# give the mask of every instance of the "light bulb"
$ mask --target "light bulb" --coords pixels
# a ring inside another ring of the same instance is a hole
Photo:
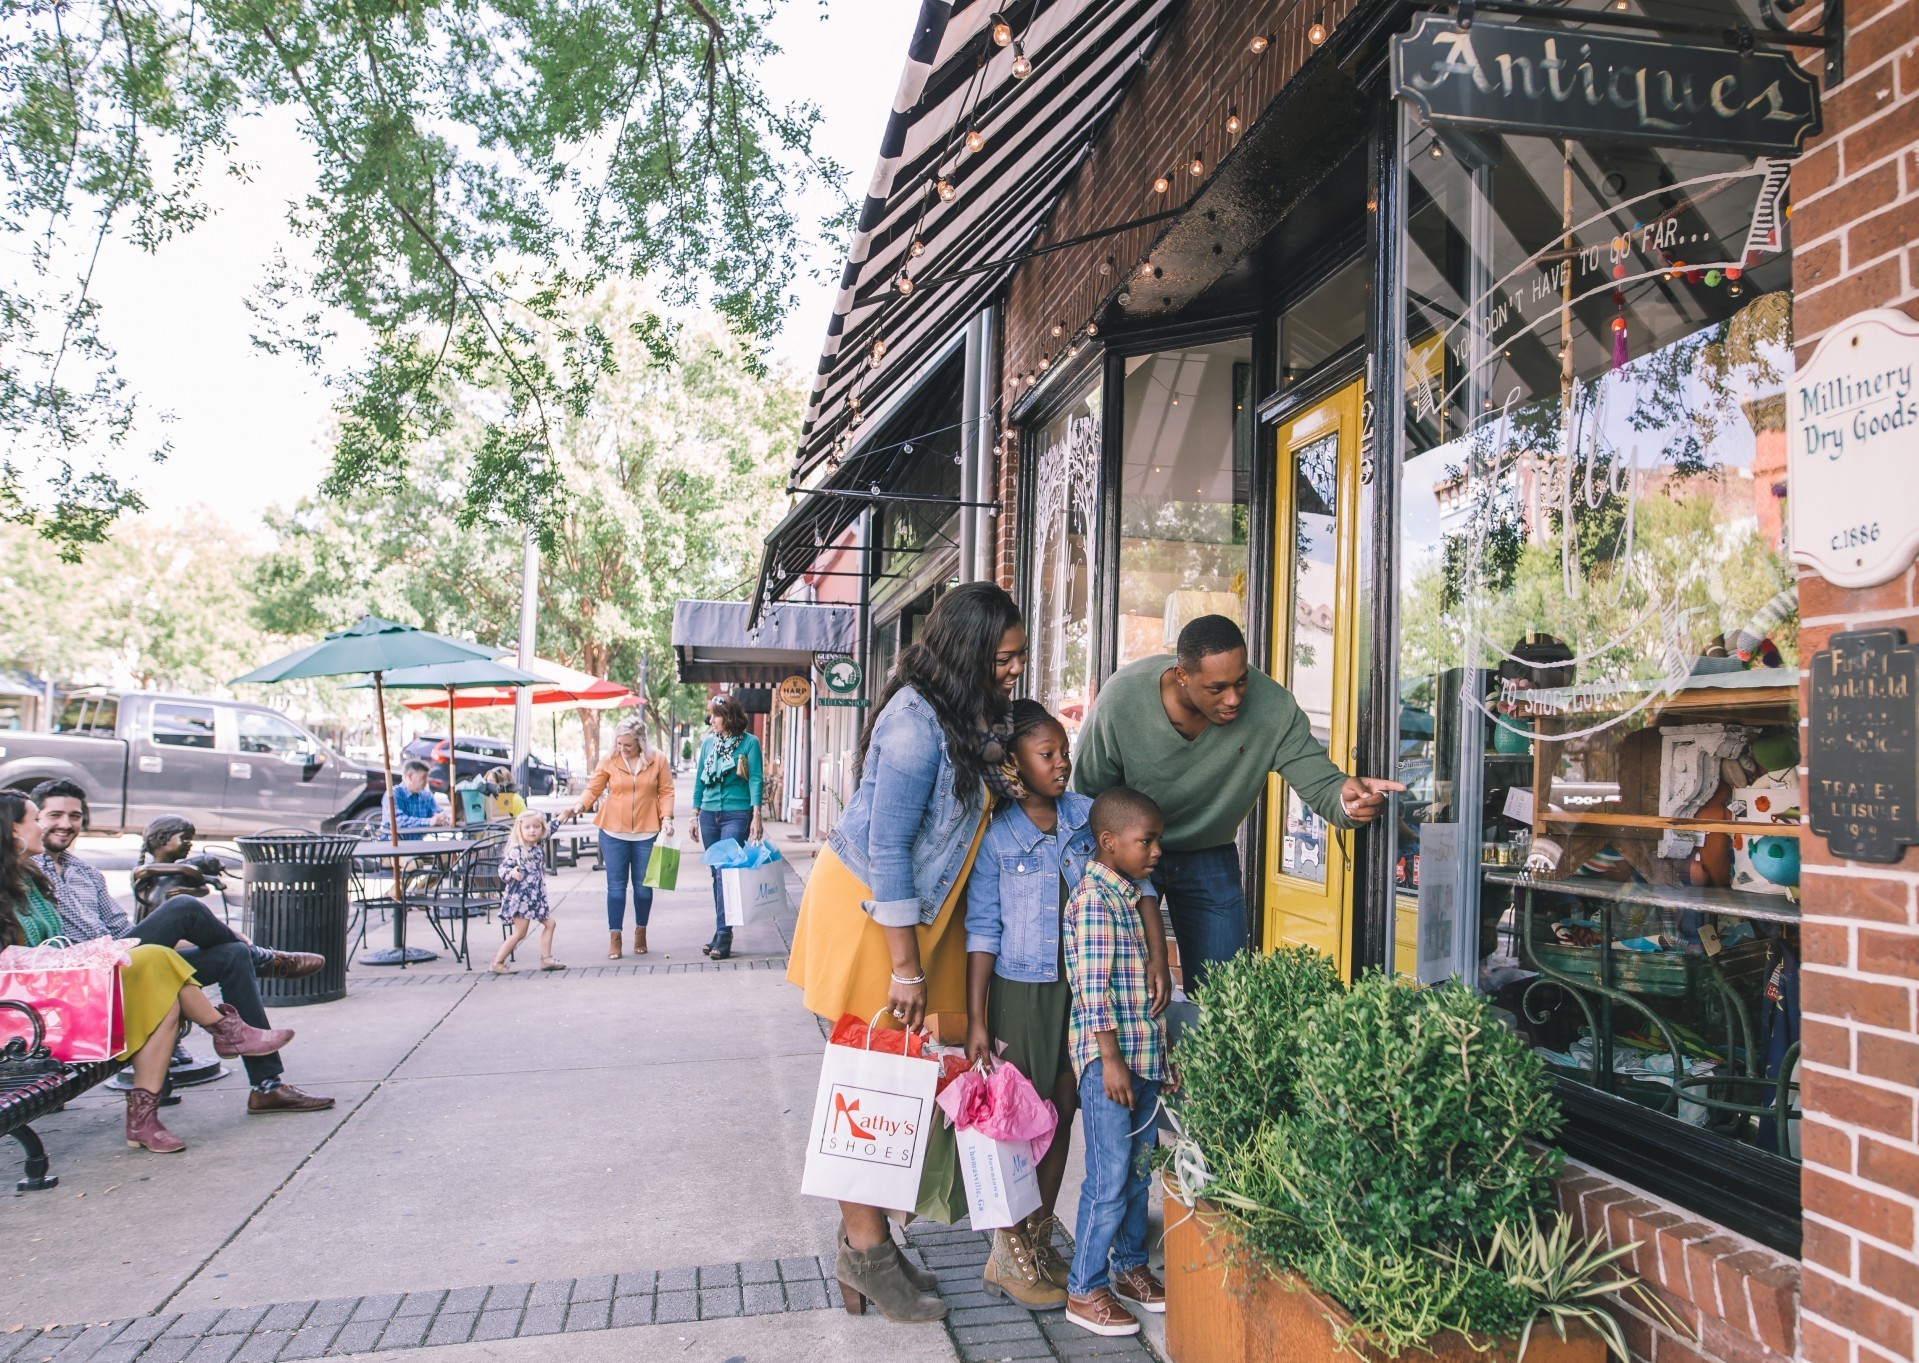
[[[1156,193],[1160,194],[1164,194],[1168,192],[1170,188],[1170,182],[1167,176],[1161,175],[1156,177],[1153,183],[1153,188]]]
[[[1229,113],[1225,125],[1227,133],[1232,136],[1237,136],[1242,130],[1243,125],[1236,111]]]
[[[968,150],[975,153],[982,151],[985,145],[985,138],[981,132],[976,129],[967,131],[964,141]]]
[[[926,248],[923,240],[917,238],[912,241],[909,250],[911,256],[915,258],[922,256],[925,252]]]
[[[1132,298],[1130,291],[1122,290],[1116,295],[1116,301],[1119,306],[1124,307],[1130,305]]]
[[[1317,46],[1323,44],[1329,34],[1321,16],[1316,16],[1315,20],[1306,33],[1310,45]]]
[[[1016,56],[1011,68],[1012,75],[1017,79],[1024,79],[1030,75],[1033,69],[1033,64],[1026,56],[1021,48],[1015,45]]]
[[[1430,147],[1429,154],[1433,159],[1440,159],[1443,155],[1443,148],[1439,142],[1435,140]]]
[[[1197,177],[1203,175],[1205,168],[1204,161],[1196,154],[1189,163],[1188,169],[1190,176]]]
[[[1001,47],[1009,46],[1013,41],[1013,32],[1009,23],[1002,20],[992,24],[991,35],[995,44]]]
[[[1057,321],[1051,325],[1050,331],[1051,337],[1058,338],[1064,334],[1064,328],[1063,323]]]
[[[1076,342],[1068,346],[1067,353],[1069,357],[1076,357],[1079,352],[1078,344]]]
[[[902,295],[909,295],[913,289],[913,282],[909,276],[902,272],[896,282],[897,291]]]
[[[1044,372],[1050,367],[1050,358],[1043,356],[1039,362],[1038,368],[1040,372]]]
[[[1086,330],[1088,338],[1098,335],[1098,330],[1097,325],[1093,323],[1089,323]]]
[[[949,202],[956,196],[956,190],[952,183],[944,178],[940,178],[935,185],[937,196],[944,202]]]
[[[1264,53],[1270,45],[1270,40],[1265,34],[1256,34],[1249,43],[1250,51],[1256,55]]]
[[[887,349],[886,341],[882,338],[876,338],[871,347],[871,356],[874,364],[878,364],[885,356]]]

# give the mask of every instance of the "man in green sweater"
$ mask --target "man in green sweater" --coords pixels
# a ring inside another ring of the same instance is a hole
[[[1153,799],[1164,813],[1163,856],[1152,879],[1168,904],[1189,995],[1203,981],[1208,963],[1229,958],[1247,945],[1247,915],[1236,833],[1266,788],[1268,774],[1276,771],[1318,816],[1343,829],[1374,820],[1387,808],[1387,793],[1406,789],[1396,781],[1346,776],[1331,760],[1299,705],[1283,686],[1248,665],[1247,644],[1238,626],[1225,616],[1209,615],[1192,620],[1179,634],[1176,656],[1143,658],[1117,671],[1099,692],[1078,744],[1074,772],[1075,788],[1091,797],[1117,785],[1135,788]]]

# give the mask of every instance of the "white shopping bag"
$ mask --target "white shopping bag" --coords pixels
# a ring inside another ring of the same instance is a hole
[[[959,1129],[955,1131],[959,1161],[967,1197],[970,1223],[975,1230],[1003,1228],[1019,1224],[1042,1204],[1030,1140],[999,1141],[972,1130]]]
[[[933,1098],[942,1067],[938,1061],[830,1041],[825,1052],[808,1140],[801,1192],[808,1195],[909,1212],[915,1208],[935,1109]],[[848,1018],[835,1031],[836,1039],[846,1030],[859,1031],[857,1019]],[[881,1044],[895,1044],[905,1033],[885,1033]]]
[[[784,860],[773,860],[756,868],[721,868],[720,875],[725,922],[728,927],[736,927],[775,916],[787,907]]]

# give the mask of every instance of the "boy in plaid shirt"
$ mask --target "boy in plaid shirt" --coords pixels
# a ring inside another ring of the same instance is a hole
[[[1138,791],[1118,786],[1098,796],[1088,822],[1098,846],[1067,908],[1064,932],[1066,968],[1074,992],[1068,1031],[1072,1060],[1078,1075],[1086,1160],[1068,1288],[1067,1319],[1097,1335],[1136,1335],[1140,1324],[1121,1302],[1121,1296],[1154,1313],[1166,1310],[1164,1288],[1147,1265],[1149,1162],[1155,1139],[1156,1096],[1169,1075],[1163,1024],[1150,1011],[1147,992],[1148,950],[1136,888],[1157,866],[1164,822],[1157,804]]]

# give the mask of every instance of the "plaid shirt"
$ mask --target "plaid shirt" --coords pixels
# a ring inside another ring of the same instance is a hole
[[[58,855],[48,850],[35,860],[52,882],[56,892],[56,906],[63,933],[77,943],[104,937],[122,937],[131,930],[131,921],[113,898],[105,878],[100,871],[71,852]]]
[[[1072,1061],[1078,1074],[1100,1056],[1097,1033],[1115,1030],[1120,1051],[1133,1073],[1142,1079],[1163,1080],[1168,1076],[1163,1023],[1149,1014],[1147,986],[1147,947],[1138,907],[1141,896],[1138,887],[1099,861],[1090,861],[1066,910],[1064,936],[1067,971],[1073,992],[1069,1031]]]

